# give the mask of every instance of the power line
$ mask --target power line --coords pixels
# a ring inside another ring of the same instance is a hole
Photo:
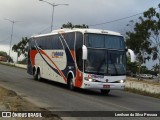
[[[92,24],[88,26],[97,26],[105,24],[107,24],[119,21],[123,20],[137,16],[144,13],[145,12],[140,12],[142,13],[139,13],[129,16],[118,19],[113,20],[104,22],[102,23]],[[159,8],[154,8],[156,9],[160,8],[158,7]]]
[[[6,39],[0,40],[0,42],[9,41],[9,37],[11,37],[10,36],[6,37]]]
[[[46,27],[46,28],[42,30],[39,32],[37,33],[39,34],[43,33],[45,31],[49,30],[50,27]],[[55,27],[60,27],[58,26],[52,26],[52,28]]]
[[[142,14],[144,13],[140,13],[130,16],[118,19],[116,19],[114,20],[101,23],[89,25],[90,26],[96,26],[100,25],[107,24],[119,21],[127,19],[138,15]]]
[[[40,34],[45,31],[49,29],[50,27],[50,26],[44,29],[37,33]]]

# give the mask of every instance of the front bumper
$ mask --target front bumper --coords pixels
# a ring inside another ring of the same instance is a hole
[[[125,83],[108,83],[94,82],[87,81],[85,80],[83,84],[83,88],[86,89],[104,89],[117,90],[121,90],[125,88]]]

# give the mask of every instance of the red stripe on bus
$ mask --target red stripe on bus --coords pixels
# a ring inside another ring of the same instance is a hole
[[[35,57],[38,52],[37,50],[31,50],[30,52],[30,56],[31,62],[34,67],[35,64]]]
[[[75,57],[74,50],[70,50],[71,55],[75,63]]]
[[[80,88],[82,86],[83,80],[83,75],[78,69],[77,67],[76,69],[76,73],[75,82],[75,86]],[[75,52],[72,50],[70,51],[73,59],[75,63],[74,64],[76,64],[76,61]],[[75,65],[75,66],[76,66],[77,65]]]
[[[75,82],[75,86],[80,88],[82,86],[83,80],[83,75],[77,68],[76,70],[76,74],[77,72]]]

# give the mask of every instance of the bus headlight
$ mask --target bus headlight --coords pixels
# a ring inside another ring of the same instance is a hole
[[[93,79],[91,78],[89,78],[88,81],[93,82]]]
[[[126,81],[124,80],[119,80],[119,83],[124,83]]]
[[[120,80],[120,83],[124,83],[124,80]]]
[[[95,82],[96,80],[91,78],[85,77],[84,79],[90,82]]]
[[[123,80],[118,80],[115,82],[113,83],[124,83],[126,81],[122,79]]]

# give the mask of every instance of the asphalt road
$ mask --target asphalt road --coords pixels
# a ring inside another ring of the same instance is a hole
[[[50,110],[55,111],[160,111],[160,100],[155,98],[138,95],[136,94],[123,91],[111,91],[109,95],[107,96],[102,96],[99,91],[94,91],[80,90],[72,91],[68,90],[66,86],[64,85],[49,81],[45,80],[41,82],[33,80],[32,76],[28,75],[26,70],[13,67],[6,66],[0,64],[0,85],[15,91],[24,97],[37,105],[41,107],[44,107]],[[153,117],[151,118],[142,118],[145,119],[153,119]],[[92,118],[87,118],[87,120],[91,119]],[[116,119],[120,119],[118,118],[113,118]],[[105,119],[107,118],[103,118],[101,119]],[[77,118],[80,119],[82,118]],[[122,120],[124,119],[123,117]]]

